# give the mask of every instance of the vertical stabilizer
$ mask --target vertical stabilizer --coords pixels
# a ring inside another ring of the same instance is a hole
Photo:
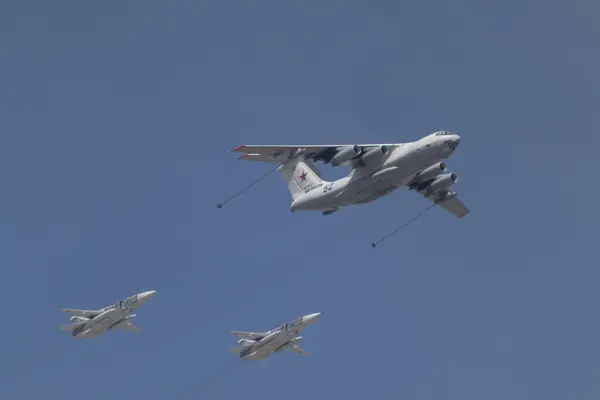
[[[317,171],[302,161],[283,165],[278,168],[278,171],[288,186],[292,199],[308,191],[313,187],[320,185],[324,182],[320,177]]]

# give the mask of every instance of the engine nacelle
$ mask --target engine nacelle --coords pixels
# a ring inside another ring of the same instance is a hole
[[[95,317],[96,321],[98,321],[102,320],[104,316],[113,312],[113,309],[111,308],[108,309],[102,312]]]
[[[110,325],[107,329],[109,331],[113,330],[125,324],[127,320],[127,318],[124,318]]]
[[[276,336],[279,334],[279,331],[275,331],[267,335],[260,340],[261,343],[265,343],[270,341]]]
[[[363,154],[361,158],[361,162],[365,165],[375,162],[382,159],[386,155],[389,153],[389,149],[386,145],[381,145],[381,146],[374,148]]]
[[[362,149],[359,145],[350,146],[346,147],[341,150],[335,155],[331,158],[331,164],[335,166],[340,165],[354,158],[362,153]]]
[[[439,175],[447,169],[446,165],[442,161],[427,168],[420,172],[414,177],[413,182],[416,183],[422,183],[434,178]]]
[[[437,177],[431,184],[427,186],[424,190],[428,196],[438,191],[442,190],[447,189],[454,184],[458,182],[458,177],[454,172],[449,174],[444,174]]]

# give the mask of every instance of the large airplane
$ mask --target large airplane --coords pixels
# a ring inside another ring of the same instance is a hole
[[[273,353],[278,353],[284,350],[288,350],[301,355],[308,355],[298,344],[302,337],[298,336],[299,332],[315,322],[320,317],[321,313],[315,313],[299,317],[295,320],[263,333],[259,333],[236,331],[228,331],[232,334],[241,338],[237,342],[239,346],[228,349],[231,352],[240,354],[240,358],[246,360],[261,360],[266,358]]]
[[[388,194],[400,187],[405,187],[416,192],[460,218],[468,214],[469,210],[458,198],[452,187],[459,180],[455,173],[446,172],[447,168],[442,161],[452,156],[460,141],[460,135],[446,131],[437,131],[413,142],[390,144],[322,145],[298,145],[294,146],[264,145],[244,145],[236,147],[232,152],[243,152],[239,159],[245,160],[277,163],[281,164],[277,169],[287,184],[292,200],[289,211],[322,211],[322,215],[329,215],[345,207],[368,203]],[[329,163],[333,166],[345,165],[353,168],[347,176],[332,182],[323,179],[313,162]]]
[[[95,310],[69,309],[61,309],[61,311],[73,315],[70,317],[71,325],[63,325],[59,329],[72,331],[72,336],[82,339],[93,338],[99,335],[105,331],[109,331],[118,328],[130,331],[141,332],[130,320],[137,315],[132,314],[133,310],[145,303],[157,292],[153,290],[131,296],[110,306]]]

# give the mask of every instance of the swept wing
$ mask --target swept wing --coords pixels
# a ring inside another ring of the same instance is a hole
[[[403,144],[400,143],[396,144],[363,144],[351,145],[347,144],[329,145],[241,145],[231,151],[245,153],[238,158],[244,160],[267,162],[273,162],[278,163],[283,161],[288,157],[301,154],[304,159],[316,162],[331,163],[334,165],[353,165],[357,163],[360,155],[365,153],[372,149],[383,146],[386,146],[390,151]],[[343,151],[348,151],[354,148],[360,148],[360,154],[356,154],[344,163],[332,163],[333,157]]]
[[[64,308],[59,311],[64,312],[70,314],[74,316],[89,318],[93,318],[100,314],[103,310],[93,310],[73,309]]]
[[[456,193],[452,192],[449,197],[442,201],[443,202],[438,203],[441,207],[455,215],[456,217],[461,218],[469,214],[470,210],[463,204],[461,200],[459,200]]]
[[[121,329],[130,331],[141,332],[141,329],[135,326],[132,322],[128,321],[126,323],[118,325],[118,328]]]
[[[305,356],[309,354],[298,345],[294,345],[294,346],[286,348],[284,349],[287,350],[288,350],[300,355],[304,355]]]
[[[408,186],[410,190],[413,190],[421,194],[426,198],[453,214],[457,217],[461,218],[469,214],[470,211],[461,200],[458,199],[456,192],[452,190],[452,185],[459,181],[457,177],[454,173],[441,173],[419,182],[418,177],[418,173]],[[444,166],[443,172],[446,171]]]
[[[80,324],[72,324],[70,325],[64,325],[60,326],[61,331],[62,330],[71,331],[80,326],[82,325]]]
[[[265,335],[264,333],[245,332],[241,331],[229,331],[230,334],[237,336],[244,339],[255,340],[259,340],[266,336]]]

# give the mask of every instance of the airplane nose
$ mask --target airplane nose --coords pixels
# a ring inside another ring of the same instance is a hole
[[[460,136],[456,134],[455,133],[454,137],[455,144],[457,147],[460,142]]]
[[[316,321],[321,315],[320,311],[319,313],[316,313],[310,314],[305,317],[306,319],[306,323],[310,324],[316,322]]]
[[[151,290],[153,291],[148,291],[138,294],[138,301],[141,303],[145,302],[151,298],[152,297],[153,297],[156,292],[155,290]]]

